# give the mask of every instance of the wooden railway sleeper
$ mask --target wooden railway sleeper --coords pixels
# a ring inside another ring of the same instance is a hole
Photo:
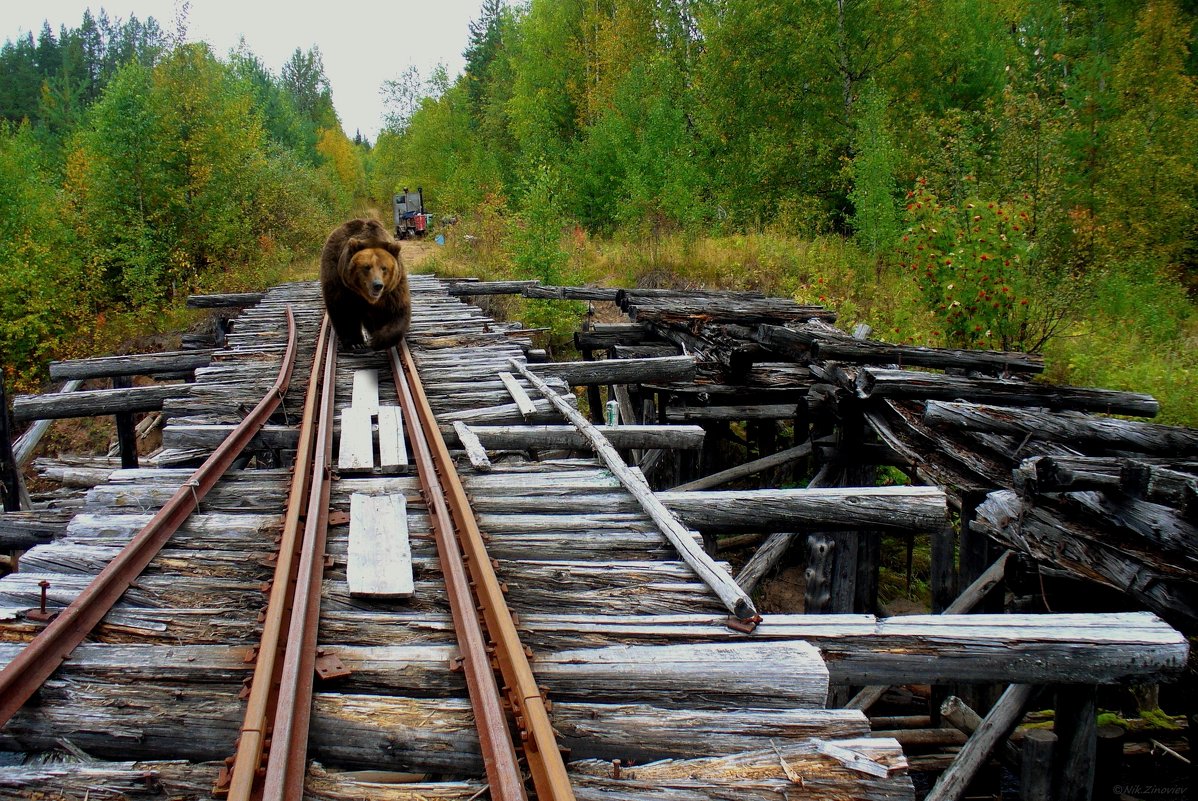
[[[297,347],[296,323],[289,305],[285,310],[288,330],[286,347],[275,382],[250,414],[243,420],[150,520],[67,607],[60,612],[0,673],[0,727],[4,726],[90,633],[135,581],[231,465],[274,412],[289,385]]]
[[[541,688],[536,684],[528,660],[530,652],[520,641],[512,613],[504,597],[508,587],[497,578],[481,532],[436,420],[428,403],[406,341],[391,352],[392,371],[400,396],[414,449],[432,450],[428,457],[437,467],[437,473],[442,479],[440,493],[429,492],[434,505],[452,515],[452,522],[444,526],[447,539],[457,539],[445,545],[444,549],[458,556],[458,564],[468,567],[474,607],[481,613],[487,634],[495,646],[494,656],[505,687],[502,694],[510,701],[513,714],[523,721],[519,732],[538,801],[573,801],[574,795],[548,714]],[[436,523],[438,515],[432,515],[439,553],[443,551],[443,540]],[[504,798],[492,784],[492,796],[499,799]],[[443,569],[448,586],[451,571]]]

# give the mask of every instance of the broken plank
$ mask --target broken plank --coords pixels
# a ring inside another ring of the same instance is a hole
[[[528,395],[515,379],[511,373],[506,371],[499,371],[499,377],[521,413],[526,419],[536,414],[536,406]]]

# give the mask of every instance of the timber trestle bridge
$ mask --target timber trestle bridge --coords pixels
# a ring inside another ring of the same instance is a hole
[[[834,332],[828,310],[752,295],[545,288],[532,283],[449,282],[413,274],[413,326],[405,344],[386,353],[339,351],[314,283],[285,284],[261,295],[207,300],[241,308],[211,349],[60,364],[59,376],[189,375],[191,381],[17,398],[18,420],[104,414],[155,413],[163,428],[155,467],[113,467],[43,463],[41,472],[70,487],[0,516],[0,547],[23,551],[0,587],[0,750],[20,758],[0,763],[0,799],[179,798],[452,800],[915,799],[911,763],[898,732],[875,730],[865,712],[891,685],[1007,685],[985,718],[967,726],[929,799],[957,798],[999,747],[1036,693],[1057,693],[1055,757],[1038,741],[1023,747],[1028,786],[1048,781],[1053,798],[1088,798],[1093,781],[1095,687],[1175,678],[1189,658],[1186,638],[1150,610],[1100,614],[971,614],[1016,558],[1044,558],[1025,530],[986,516],[981,487],[1000,491],[985,503],[1034,504],[1035,494],[986,484],[1004,469],[993,456],[914,457],[928,437],[903,400],[912,370],[848,368],[854,354],[880,345]],[[950,512],[1013,550],[989,552],[961,532],[961,567],[935,586],[941,614],[875,618],[877,533],[932,537],[934,557],[956,552]],[[586,362],[549,364],[520,325],[498,322],[462,298],[506,293],[619,302],[631,323],[589,327],[577,337]],[[759,615],[752,592],[802,532],[808,546],[807,612]],[[704,471],[730,420],[747,421],[765,445],[750,464]],[[929,405],[979,392],[1006,399],[1039,391],[1003,378],[973,378],[947,389],[918,384]],[[808,488],[714,491],[714,487],[799,463],[819,466]],[[718,560],[721,536],[751,531],[765,541],[739,571]],[[1096,390],[1070,397],[1069,408],[1126,410],[1144,399]],[[1136,469],[1181,474],[1175,538],[1188,537],[1187,462],[1166,467],[1150,460]],[[974,354],[971,370],[1035,371],[1035,364],[1008,354]],[[916,482],[882,488],[860,464],[901,464]],[[1146,609],[1166,613],[1158,584],[1143,582],[1129,591]],[[601,424],[605,386],[623,424]],[[1174,596],[1193,591],[1185,574],[1165,571]],[[1011,448],[997,433],[948,440]],[[791,447],[774,447],[778,419],[794,430]],[[898,364],[913,354],[874,350],[867,358]],[[574,387],[587,387],[590,417],[579,411]],[[854,406],[875,393],[900,400]],[[1036,458],[1075,459],[1062,448]]]

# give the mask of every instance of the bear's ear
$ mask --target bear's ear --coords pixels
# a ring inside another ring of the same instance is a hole
[[[369,241],[363,238],[358,237],[354,237],[347,240],[344,250],[343,257],[347,259],[353,256],[353,255],[369,246]]]
[[[394,239],[386,243],[385,248],[398,261],[400,257],[400,243]]]

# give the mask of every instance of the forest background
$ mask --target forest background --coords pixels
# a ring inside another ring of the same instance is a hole
[[[8,40],[0,50],[0,351],[7,380],[26,390],[44,382],[48,360],[109,351],[132,335],[177,325],[188,293],[256,289],[298,273],[311,276],[322,239],[341,220],[370,208],[389,210],[392,192],[419,185],[448,243],[428,263],[432,269],[493,278],[536,278],[553,284],[694,285],[759,289],[837,308],[843,324],[869,322],[878,338],[920,344],[1044,351],[1050,380],[1150,392],[1162,400],[1161,421],[1198,426],[1198,90],[1194,0],[536,0],[516,6],[484,0],[467,38],[463,74],[378,74],[389,122],[374,144],[342,132],[317,46],[299,47],[277,76],[247,49],[222,55],[150,20],[85,16],[78,26]],[[577,322],[577,306],[539,303],[520,310],[533,322],[564,332]]]

